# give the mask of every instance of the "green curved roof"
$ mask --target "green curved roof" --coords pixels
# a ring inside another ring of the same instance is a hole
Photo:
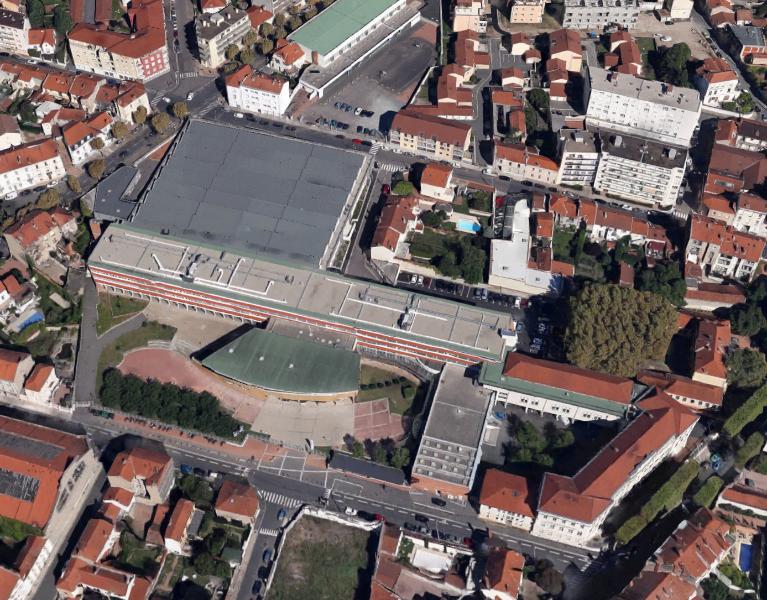
[[[297,394],[313,394],[326,395],[358,391],[360,363],[359,355],[351,351],[319,343],[284,336],[254,328],[210,354],[200,362],[203,366],[225,377],[247,384],[274,391]]]

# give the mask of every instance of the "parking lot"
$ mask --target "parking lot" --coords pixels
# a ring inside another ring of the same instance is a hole
[[[662,23],[651,13],[640,13],[636,27],[631,33],[635,38],[642,37],[652,37],[656,34],[670,37],[672,41],[664,42],[656,38],[657,45],[671,46],[676,43],[685,43],[689,46],[692,58],[703,59],[713,56],[712,52],[707,46],[701,35],[695,27],[692,21],[681,21],[666,25]]]
[[[394,113],[405,105],[423,76],[436,60],[435,40],[436,27],[427,21],[394,38],[371,57],[338,81],[324,97],[316,103],[307,105],[298,112],[304,123],[316,123],[331,128],[331,121],[340,122],[347,126],[347,134],[357,134],[357,127],[385,132]],[[373,114],[355,114],[356,107]],[[347,111],[341,104],[350,106],[353,110]],[[377,138],[375,133],[370,137]]]

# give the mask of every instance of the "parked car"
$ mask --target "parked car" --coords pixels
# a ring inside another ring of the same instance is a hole
[[[244,118],[244,114],[240,112],[236,112],[238,113],[234,113],[234,117],[238,119],[242,119]]]
[[[280,509],[277,516],[278,520],[283,521],[286,519],[287,515],[286,511],[283,507],[282,509]]]
[[[360,116],[362,112],[362,108],[361,107],[357,107],[354,111],[355,116]]]
[[[260,593],[263,584],[261,580],[256,580],[252,587],[251,592],[252,594],[256,594]]]
[[[272,553],[271,549],[267,549],[263,552],[262,559],[264,563],[268,563],[271,559],[272,555]]]
[[[381,193],[387,195],[388,195],[391,193],[391,189],[389,185],[387,184],[383,184],[382,186]]]
[[[447,504],[446,501],[440,498],[436,497],[432,497],[431,502],[436,505],[444,507]]]
[[[428,523],[429,519],[429,518],[423,515],[419,514],[415,514],[414,517],[417,521],[424,523]]]

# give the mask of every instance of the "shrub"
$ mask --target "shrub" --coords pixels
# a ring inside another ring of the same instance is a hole
[[[761,450],[764,446],[765,440],[764,436],[758,432],[753,432],[746,440],[743,446],[737,450],[735,457],[735,463],[738,468],[743,468],[749,460],[761,452]]]
[[[646,527],[647,521],[640,515],[634,515],[626,520],[617,531],[615,535],[615,539],[618,544],[622,546],[628,543]]]
[[[716,476],[711,476],[695,494],[692,499],[698,506],[708,508],[717,496],[723,484],[723,480]]]
[[[754,392],[725,422],[723,426],[722,431],[731,438],[737,436],[742,430],[747,425],[761,415],[767,405],[767,386],[763,385]]]

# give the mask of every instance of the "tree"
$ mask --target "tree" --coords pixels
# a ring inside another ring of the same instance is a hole
[[[43,2],[40,0],[30,0],[27,6],[28,10],[28,15],[31,27],[36,28],[44,27],[45,9]]]
[[[73,27],[73,22],[68,8],[68,4],[62,3],[56,6],[54,10],[53,24],[56,31],[60,36],[67,36]]]
[[[715,575],[711,575],[700,584],[704,592],[704,596],[705,600],[728,600],[731,598],[729,588],[723,583]]]
[[[618,529],[615,534],[615,540],[618,545],[622,546],[628,543],[646,527],[647,523],[639,513],[628,518]]]
[[[258,50],[261,55],[267,55],[272,52],[274,47],[274,43],[269,39],[265,37],[258,46]]]
[[[421,220],[426,226],[434,228],[440,228],[444,223],[447,219],[447,214],[443,211],[428,211],[421,214],[420,217]]]
[[[203,479],[192,474],[188,474],[183,476],[179,482],[178,487],[184,497],[199,505],[209,505],[213,498],[213,491],[210,485]],[[163,388],[161,387],[156,391],[159,391]]]
[[[213,556],[219,556],[227,542],[227,533],[224,529],[217,527],[210,532],[204,539],[205,545]]]
[[[238,45],[232,44],[227,47],[225,51],[225,55],[226,59],[230,61],[235,59],[239,51]]]
[[[187,117],[189,113],[189,109],[187,103],[182,101],[178,101],[180,102],[175,102],[172,106],[172,112],[176,118],[183,119]]]
[[[647,268],[642,269],[636,282],[637,290],[651,292],[664,297],[676,306],[684,306],[685,302],[686,284],[677,262],[666,262],[664,263],[658,263],[652,268]]]
[[[291,16],[288,20],[287,24],[290,30],[294,31],[300,27],[303,23],[302,19],[298,16]]]
[[[414,192],[414,187],[411,182],[402,180],[397,182],[392,188],[391,190],[393,194],[403,196],[408,196]]]
[[[412,540],[408,538],[403,536],[400,541],[397,553],[397,561],[404,563],[409,563],[412,553],[414,549],[414,544]]]
[[[733,333],[739,335],[754,336],[767,327],[767,321],[763,311],[758,304],[748,302],[735,305],[729,310],[729,316]]]
[[[695,494],[692,499],[695,504],[701,507],[708,508],[717,496],[723,484],[723,480],[717,476],[710,476]]]
[[[351,447],[352,455],[356,458],[361,459],[365,457],[365,452],[364,445],[360,441],[355,439],[352,443],[352,449]]]
[[[737,99],[736,104],[737,110],[742,114],[746,114],[751,112],[755,109],[755,104],[752,96],[748,91],[743,91]]]
[[[141,125],[146,121],[147,115],[147,109],[141,104],[132,114],[132,118],[137,125]]]
[[[528,92],[527,97],[530,104],[536,110],[546,119],[549,112],[549,105],[550,99],[546,91],[540,88],[533,88]]]
[[[728,383],[734,388],[749,389],[757,388],[764,382],[767,377],[767,361],[764,354],[756,350],[746,348],[734,350],[726,356],[727,376]]]
[[[569,322],[564,338],[567,361],[580,367],[622,376],[633,376],[646,360],[659,360],[664,358],[672,336],[676,331],[676,308],[664,298],[655,294],[607,284],[587,284],[569,302]]]
[[[303,13],[303,17],[304,21],[308,21],[315,17],[317,14],[317,8],[313,6],[309,6]]]
[[[284,14],[283,13],[279,13],[275,15],[273,19],[273,23],[272,23],[274,28],[282,28],[286,22],[286,18]]]
[[[284,25],[280,27],[275,28],[272,36],[271,36],[274,40],[278,40],[283,39],[287,37],[288,33]]]
[[[151,120],[151,125],[154,131],[159,134],[163,133],[167,129],[170,124],[170,120],[167,114],[162,112],[153,116]]]
[[[662,47],[651,54],[651,60],[657,80],[675,85],[686,87],[690,87],[688,68],[688,63],[691,56],[691,52],[689,46],[685,43],[677,43],[670,47]]]
[[[104,140],[100,137],[96,137],[91,140],[90,144],[93,149],[98,151],[103,149],[105,145]]]
[[[239,56],[239,60],[244,64],[252,64],[255,60],[255,53],[251,47],[247,47],[240,51]]]
[[[96,159],[87,164],[87,171],[90,177],[94,179],[100,179],[103,175],[105,171],[106,165],[104,159]]]
[[[754,392],[744,403],[739,406],[731,416],[727,418],[721,430],[731,438],[737,436],[743,428],[761,415],[767,405],[767,386],[763,385]]]
[[[409,464],[410,458],[410,453],[408,448],[404,447],[399,447],[394,450],[392,455],[391,462],[391,466],[395,468],[403,469]]]
[[[553,596],[559,596],[564,590],[564,580],[562,574],[558,572],[550,561],[546,560],[538,560],[535,565],[534,569],[530,574],[530,579],[536,583],[543,591]]]
[[[765,437],[759,432],[753,432],[746,440],[743,446],[736,451],[735,459],[735,463],[737,467],[742,469],[753,457],[760,453],[765,443]]]
[[[275,28],[269,23],[262,23],[259,29],[260,36],[263,38],[266,38],[270,36]]]
[[[194,557],[193,564],[195,571],[200,575],[207,576],[214,575],[216,568],[216,561],[212,555],[206,552],[205,553],[201,553]]]
[[[373,445],[371,453],[371,457],[376,463],[385,464],[388,457],[386,449],[380,442],[377,442]]]
[[[51,189],[47,189],[40,194],[35,204],[36,208],[43,210],[47,210],[58,205],[60,201],[60,193],[56,189],[52,188]]]
[[[128,127],[126,123],[122,121],[117,121],[113,124],[111,133],[113,137],[117,140],[121,140],[125,138],[128,133]]]
[[[254,29],[250,29],[245,35],[242,40],[242,44],[245,46],[252,47],[258,40],[258,33]]]
[[[70,190],[76,194],[81,193],[81,186],[78,178],[73,175],[67,175],[67,184]]]

